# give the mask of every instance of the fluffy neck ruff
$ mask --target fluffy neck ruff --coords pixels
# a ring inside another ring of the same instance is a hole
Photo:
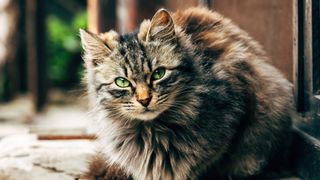
[[[110,164],[117,163],[130,174],[137,179],[159,179],[160,177],[166,179],[187,179],[185,172],[189,172],[198,163],[196,160],[203,154],[204,149],[199,148],[208,142],[196,132],[198,128],[195,122],[198,115],[197,109],[200,104],[200,100],[194,96],[191,99],[191,94],[183,96],[183,99],[178,99],[179,105],[174,104],[157,118],[152,121],[130,120],[118,117],[117,119],[105,110],[100,110],[100,121],[103,125],[101,127],[101,133],[99,133],[99,140],[102,151],[108,159]]]

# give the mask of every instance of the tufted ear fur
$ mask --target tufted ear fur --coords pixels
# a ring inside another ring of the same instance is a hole
[[[175,39],[175,29],[173,20],[170,14],[167,10],[163,9],[161,9],[157,11],[153,17],[150,23],[149,29],[148,29],[146,37],[146,41],[151,41],[155,39],[161,40],[167,42],[167,41],[171,41]]]
[[[104,57],[109,55],[112,51],[116,44],[115,38],[110,38],[116,36],[114,31],[110,31],[110,32],[99,35],[94,34],[90,32],[80,29],[80,33],[81,43],[85,53],[85,55],[84,59],[87,64],[97,65]]]

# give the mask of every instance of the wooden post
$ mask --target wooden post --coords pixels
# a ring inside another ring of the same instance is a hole
[[[24,0],[19,0],[19,10],[18,8],[19,14],[19,18],[18,23],[19,21],[18,28],[18,37],[17,56],[18,65],[17,67],[19,74],[18,72],[19,84],[19,90],[24,93],[26,92],[28,88],[27,81],[27,66],[26,47],[26,1]]]
[[[19,2],[16,0],[10,1],[1,1],[0,6],[0,18],[1,16],[0,24],[2,24],[4,30],[2,32],[0,38],[1,51],[0,60],[0,100],[6,101],[10,100],[18,92],[19,88],[19,76],[18,65],[17,52],[19,41],[19,16],[20,15],[19,10]]]
[[[137,13],[137,23],[141,23],[144,19],[151,19],[155,13],[157,11],[159,7],[163,6],[163,5],[159,3],[163,1],[164,0],[158,1],[142,0],[138,0],[137,3],[137,11],[140,13]],[[149,8],[144,8],[147,7]]]
[[[123,34],[125,33],[134,31],[137,27],[137,0],[118,0],[117,3],[117,14],[116,12],[117,18],[117,28],[119,32],[119,33]]]
[[[306,112],[310,111],[311,101],[313,93],[312,88],[312,30],[312,5],[311,0],[298,0],[298,59],[296,73],[297,77],[296,86],[296,96],[297,108],[298,112]]]
[[[320,4],[319,0],[313,0],[312,3],[312,27],[313,53],[313,90],[314,94],[320,95],[320,50],[319,52],[320,44]],[[319,102],[319,97],[318,100]],[[319,111],[320,113],[320,108]]]
[[[293,50],[292,52],[293,60],[292,58],[293,64],[293,74],[292,72],[293,78],[293,85],[294,101],[296,104],[295,110],[298,110],[298,102],[299,102],[298,98],[299,90],[298,92],[299,87],[298,83],[299,77],[299,70],[298,72],[299,64],[299,57],[298,53],[299,45],[299,35],[298,28],[299,30],[298,18],[299,20],[298,8],[299,0],[293,0],[292,8],[293,10],[293,16],[292,20],[293,24],[293,47],[292,45]]]
[[[197,6],[201,6],[205,7],[210,5],[211,4],[209,0],[178,0],[174,1],[170,0],[166,0],[165,2],[165,6],[170,10],[173,11],[184,9],[188,9],[186,8]]]
[[[26,0],[26,31],[27,57],[28,85],[28,89],[35,106],[36,110],[41,110],[46,101],[46,70],[45,47],[45,1],[39,0]]]
[[[311,109],[311,103],[313,96],[313,79],[312,81],[313,72],[312,67],[313,69],[313,59],[312,46],[313,42],[312,35],[312,0],[304,0],[304,8],[305,6],[304,13],[304,21],[303,25],[304,31],[303,33],[304,37],[304,58],[303,56],[304,64],[304,98],[305,96],[304,105],[304,111],[310,111]]]
[[[116,13],[116,0],[87,0],[88,8],[88,13],[89,31],[90,31],[94,33],[98,33],[105,32],[111,29],[114,29],[116,25],[115,21]]]

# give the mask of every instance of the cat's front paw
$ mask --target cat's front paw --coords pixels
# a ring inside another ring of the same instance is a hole
[[[132,178],[124,173],[123,171],[116,169],[112,167],[108,167],[104,170],[106,171],[101,172],[98,174],[89,173],[77,179],[80,180],[132,180]]]
[[[76,179],[79,180],[132,180],[132,177],[126,174],[121,168],[116,165],[111,165],[113,166],[108,165],[104,159],[101,155],[98,154],[91,157],[89,166],[88,171],[78,178]]]

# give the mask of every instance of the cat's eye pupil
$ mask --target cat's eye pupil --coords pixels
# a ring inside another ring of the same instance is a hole
[[[115,81],[116,85],[122,88],[128,87],[130,84],[130,83],[127,79],[120,77],[116,78]]]
[[[152,75],[152,79],[155,80],[161,79],[165,74],[165,68],[159,68],[155,70]]]

